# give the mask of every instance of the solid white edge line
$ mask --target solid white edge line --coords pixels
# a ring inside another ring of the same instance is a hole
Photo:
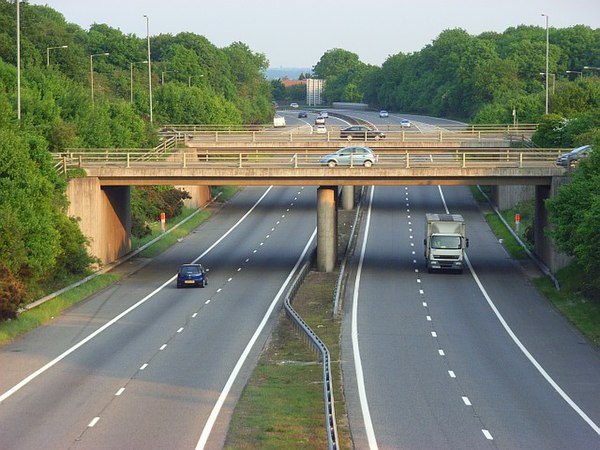
[[[175,274],[159,287],[130,307],[112,319],[104,325],[58,356],[31,374],[7,391],[0,395],[0,404],[34,379],[52,367],[66,357],[101,333],[151,298],[177,278]],[[231,228],[196,259],[191,263],[195,263],[212,250],[242,222],[257,206],[264,198],[272,188],[271,185],[247,213],[234,224]]]
[[[363,242],[354,285],[352,309],[351,332],[354,361],[359,397],[364,424],[370,450],[376,450],[378,447],[372,421],[370,414],[366,392],[363,372],[358,341],[357,321],[358,319],[358,294],[360,286],[360,281],[370,226],[373,199],[375,187],[371,187],[371,189]]]
[[[317,228],[315,228],[298,260],[279,290],[272,302],[255,332],[238,360],[209,416],[196,446],[196,450],[204,449],[221,409],[244,363],[256,341],[267,323],[273,311],[291,280],[302,263],[305,256],[313,242],[317,233]]]
[[[576,413],[600,436],[600,428],[560,387],[538,362],[522,343],[512,330],[501,314],[488,294],[471,264],[466,252],[465,253],[465,260],[474,279],[485,299],[490,307],[505,330],[513,341],[531,363],[551,386]],[[438,188],[447,214],[450,214],[440,185]]]

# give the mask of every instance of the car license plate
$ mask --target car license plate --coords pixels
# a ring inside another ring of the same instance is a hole
[[[195,284],[195,281],[193,280],[185,280],[185,284]]]

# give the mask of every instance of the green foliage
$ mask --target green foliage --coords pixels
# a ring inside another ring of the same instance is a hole
[[[183,200],[190,197],[187,192],[168,186],[152,186],[150,187],[137,187],[132,189],[131,201],[132,215],[132,234],[137,237],[142,237],[150,233],[149,223],[155,222],[160,220],[160,214],[164,212],[167,219],[180,215],[183,207]]]
[[[596,293],[600,292],[600,256],[597,245],[600,240],[600,228],[598,224],[600,217],[600,152],[593,152],[589,159],[582,161],[573,175],[571,182],[561,186],[557,195],[546,201],[546,206],[550,214],[550,220],[553,226],[549,232],[559,249],[570,255],[574,256],[587,275],[587,288]],[[594,142],[595,148],[600,148],[600,138]]]

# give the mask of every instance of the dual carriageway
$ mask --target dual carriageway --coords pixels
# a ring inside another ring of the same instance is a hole
[[[342,367],[349,422],[355,448],[471,448],[586,449],[600,446],[600,359],[596,350],[561,318],[533,286],[519,264],[510,258],[490,231],[477,205],[464,184],[383,184],[369,188],[353,264],[355,271],[343,302]],[[314,238],[316,193],[312,185],[247,188],[181,244],[148,262],[118,284],[88,299],[52,322],[0,350],[0,366],[7,368],[0,382],[0,435],[6,448],[194,448],[222,448],[232,410],[268,334],[280,290],[292,274],[300,256]],[[467,221],[469,270],[462,276],[448,273],[428,274],[424,269],[421,244],[424,214],[432,211],[461,213]],[[175,288],[173,274],[179,264],[197,259],[211,269],[208,288],[182,291]],[[285,168],[293,170],[316,170],[324,173],[367,170],[359,168]],[[173,164],[176,171],[197,170],[166,159],[157,164]],[[409,117],[417,124],[433,126],[434,119]],[[139,170],[119,163],[118,171]],[[83,162],[88,172],[99,162]],[[10,396],[2,395],[15,386],[20,386]],[[240,167],[221,167],[213,170],[234,170]],[[249,170],[274,171],[268,166]]]

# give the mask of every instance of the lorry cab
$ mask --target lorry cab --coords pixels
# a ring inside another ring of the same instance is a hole
[[[424,246],[425,244],[425,261],[426,267],[430,273],[436,270],[450,269],[462,273],[464,266],[464,251],[468,246],[469,242],[465,234],[465,223],[463,217],[458,214],[438,214],[426,213]]]

